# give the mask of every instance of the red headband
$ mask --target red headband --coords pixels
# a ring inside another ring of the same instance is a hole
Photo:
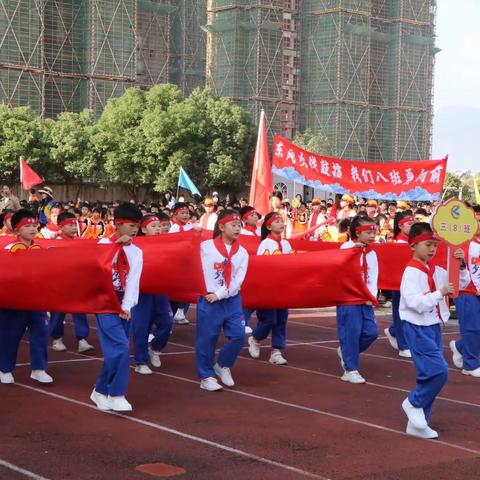
[[[236,214],[232,214],[219,219],[218,220],[219,225],[223,225],[229,222],[237,221],[241,221],[240,217]]]
[[[357,234],[365,231],[369,231],[376,230],[377,227],[376,224],[370,223],[368,224],[362,225],[355,228],[355,231]]]
[[[282,217],[280,215],[276,214],[271,217],[264,223],[267,225],[269,225],[275,221],[280,219],[281,221]]]
[[[252,209],[244,213],[242,217],[242,220],[244,220],[250,216],[255,215],[259,216],[258,212],[256,210]]]
[[[139,223],[138,220],[123,218],[115,218],[114,221],[115,224],[118,225],[129,223],[133,223],[137,224]]]
[[[409,240],[409,245],[414,245],[424,241],[439,241],[431,232],[427,232],[418,235],[410,239]]]
[[[413,222],[415,221],[414,217],[410,216],[406,216],[398,221],[398,225],[402,225],[409,222]]]
[[[35,218],[29,217],[27,217],[22,219],[13,227],[15,231],[23,226],[31,224],[36,225],[37,222]]]
[[[4,217],[4,221],[9,220],[11,217],[12,219],[13,213],[10,212],[10,213],[5,214]]]
[[[180,207],[176,209],[174,209],[174,213],[177,214],[183,211],[189,211],[188,207]]]
[[[149,217],[142,221],[140,225],[141,228],[146,228],[149,224],[154,222],[156,221],[160,222],[160,220],[158,217],[154,216],[150,217]]]
[[[75,218],[67,218],[58,223],[58,226],[63,227],[61,226],[72,225],[77,224],[77,219]]]

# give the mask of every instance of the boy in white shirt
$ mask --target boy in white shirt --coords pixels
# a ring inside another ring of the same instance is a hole
[[[417,373],[417,386],[402,403],[402,407],[408,418],[406,433],[418,437],[427,439],[438,438],[438,433],[428,425],[434,400],[445,384],[448,377],[448,366],[444,358],[440,324],[448,321],[449,311],[444,298],[454,292],[454,286],[449,282],[446,270],[437,266],[430,266],[429,263],[436,254],[438,240],[434,237],[429,223],[417,223],[410,228],[409,243],[413,251],[413,257],[406,267],[401,281],[400,317],[403,322],[403,330]],[[455,256],[462,263],[460,277],[460,290],[469,283],[470,276],[463,262],[464,254],[463,249],[456,249]]]

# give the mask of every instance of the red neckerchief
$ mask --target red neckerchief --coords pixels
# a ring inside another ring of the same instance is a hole
[[[404,242],[408,243],[408,237],[404,232],[400,232],[397,236],[395,240],[397,241],[401,240],[402,241],[406,241]]]
[[[38,249],[42,247],[38,244],[37,245],[33,239],[28,247],[17,235],[13,244],[17,244],[19,243],[25,245],[25,248],[28,249]]]
[[[186,224],[181,223],[181,222],[176,219],[175,220],[174,218],[173,223],[179,226],[180,232],[184,232],[185,231],[184,228]]]
[[[126,279],[128,275],[129,271],[129,264],[128,259],[124,250],[123,247],[124,246],[132,245],[130,241],[129,243],[119,244],[119,248],[116,262],[113,265],[114,270],[118,273],[120,281],[121,289],[124,292],[126,284]],[[114,244],[119,238],[117,234],[115,234],[108,238]]]
[[[475,295],[477,291],[472,279],[470,278],[469,284],[468,284],[466,288],[460,291],[459,290],[459,294],[471,294]],[[466,244],[463,248],[465,255],[465,263],[468,269],[469,263],[469,257],[470,243],[480,243],[480,242],[475,242],[473,238],[472,241]]]
[[[373,247],[370,245],[366,245],[362,247],[360,247],[362,250],[362,267],[365,284],[367,282],[368,276],[368,271],[367,254],[373,251]]]
[[[238,251],[240,247],[239,243],[236,241],[233,242],[229,253],[220,235],[214,238],[214,244],[218,252],[226,259],[223,265],[223,269],[224,279],[228,290],[230,285],[232,272],[232,263],[231,259]]]
[[[432,269],[428,264],[426,265],[421,262],[413,258],[408,262],[407,267],[415,268],[421,271],[427,275],[429,288],[431,294],[437,290],[434,279],[434,274],[435,268]],[[442,316],[441,316],[439,304],[435,307],[437,308],[437,313],[442,323],[444,323]]]
[[[276,242],[278,246],[278,250],[282,253],[283,253],[283,248],[280,236],[276,236],[272,234],[270,234],[266,237]]]
[[[72,241],[78,239],[78,237],[72,237],[74,238],[67,237],[62,233],[61,233],[56,237],[59,239],[65,240],[68,241]]]
[[[214,214],[215,212],[213,211],[211,212],[205,212],[201,219],[201,226],[204,230],[207,227],[210,216]]]
[[[310,225],[311,227],[316,226],[318,217],[320,215],[320,211],[315,211],[312,213]]]
[[[257,231],[257,229],[256,228],[249,225],[245,225],[244,228],[246,230],[252,233],[253,233],[254,236],[258,236]]]
[[[50,222],[49,221],[45,227],[53,232],[57,232],[61,229],[55,224]]]

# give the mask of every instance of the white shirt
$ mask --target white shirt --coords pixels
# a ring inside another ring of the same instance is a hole
[[[324,223],[326,219],[325,215],[319,212],[315,224],[313,224],[313,221],[315,214],[314,210],[310,215],[309,219],[308,220],[308,229],[310,229],[317,225]],[[325,232],[327,225],[325,224],[320,227],[316,229],[311,233],[314,238],[319,238]]]
[[[176,223],[172,223],[168,233],[178,233],[182,231],[185,232],[190,230],[193,228],[193,224],[190,223],[183,225],[183,230],[181,230],[180,225],[179,225]]]
[[[55,230],[57,231],[52,230],[46,226],[40,230],[40,232],[45,239],[56,239],[59,234],[60,234],[60,230]]]
[[[366,254],[367,268],[367,279],[364,279],[369,290],[373,297],[377,298],[378,290],[378,278],[379,274],[378,259],[375,251],[371,251]],[[346,249],[355,247],[355,241],[349,240],[341,245],[340,249]],[[363,253],[360,257],[360,264],[363,272]]]
[[[281,253],[278,247],[278,243],[274,240],[269,238],[265,238],[260,244],[257,251],[257,255],[270,255],[279,254],[284,253],[282,254],[287,254],[291,253],[292,249],[290,244],[288,240],[282,239],[281,241],[282,249]]]
[[[130,311],[138,302],[140,277],[142,272],[143,262],[143,253],[141,249],[131,243],[130,245],[124,245],[123,249],[126,255],[129,265],[129,271],[126,277],[125,289],[121,305],[121,309],[124,311]],[[118,273],[113,267],[112,270],[112,281],[116,291],[121,291],[121,285]],[[97,243],[102,244],[110,244],[113,242],[108,238],[103,238]],[[118,256],[118,251],[114,257],[112,263],[116,263]]]
[[[244,228],[242,228],[241,231],[241,235],[254,236],[254,233],[249,230],[247,230]],[[259,226],[256,230],[256,236],[261,236],[261,229]]]
[[[446,270],[436,265],[433,276],[435,285],[437,289],[435,292],[431,292],[428,282],[428,274],[415,267],[407,266],[403,274],[401,284],[400,291],[401,295],[399,309],[400,319],[419,326],[428,326],[448,321],[450,313],[445,301],[445,297],[438,290],[448,283],[448,275]],[[471,279],[467,269],[460,271],[460,289],[465,289]],[[439,317],[438,310],[440,311],[441,318]]]
[[[218,218],[218,215],[214,212],[210,213],[204,213],[200,218],[200,224],[203,229],[209,230],[213,231]]]
[[[246,275],[248,264],[248,253],[241,245],[238,251],[231,258],[232,267],[230,284],[228,289],[225,282],[223,268],[218,268],[223,265],[226,260],[224,256],[215,248],[214,240],[208,240],[201,243],[200,248],[200,253],[205,284],[207,292],[215,294],[219,300],[225,299],[237,295],[240,291],[241,287]],[[225,245],[228,253],[230,253],[232,245]]]
[[[480,290],[480,243],[475,241],[471,241],[469,246],[468,261],[468,267],[471,277],[471,279],[477,291]]]

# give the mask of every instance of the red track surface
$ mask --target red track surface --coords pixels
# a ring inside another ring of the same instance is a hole
[[[451,367],[449,382],[434,407],[432,424],[440,433],[440,441],[423,441],[404,435],[406,420],[400,405],[414,381],[414,369],[410,361],[396,356],[385,339],[379,339],[361,359],[360,371],[367,379],[367,385],[352,385],[339,381],[341,372],[338,359],[334,312],[293,311],[289,323],[287,356],[289,366],[273,366],[268,363],[269,348],[262,349],[261,361],[251,360],[245,348],[233,371],[237,389],[214,393],[200,391],[195,373],[193,349],[194,326],[176,326],[170,344],[162,357],[162,367],[149,377],[132,373],[128,397],[134,407],[133,414],[121,415],[103,413],[95,409],[89,399],[100,365],[101,353],[94,330],[90,341],[97,347],[92,355],[75,354],[71,326],[67,326],[66,344],[73,350],[62,354],[50,350],[49,373],[56,379],[52,386],[42,386],[29,379],[30,366],[21,364],[15,372],[16,385],[0,385],[0,479],[11,480],[23,479],[130,480],[156,478],[134,469],[141,464],[162,463],[186,469],[186,474],[170,478],[221,480],[261,479],[289,480],[309,478],[340,480],[436,480],[475,479],[480,477],[480,420],[479,381],[463,375],[451,365],[449,351],[444,350]],[[444,346],[455,337],[458,327],[450,324],[445,330]],[[18,364],[29,363],[28,344],[23,342]],[[382,334],[391,317],[379,316],[379,329]],[[13,466],[27,470],[30,474],[12,471]]]

